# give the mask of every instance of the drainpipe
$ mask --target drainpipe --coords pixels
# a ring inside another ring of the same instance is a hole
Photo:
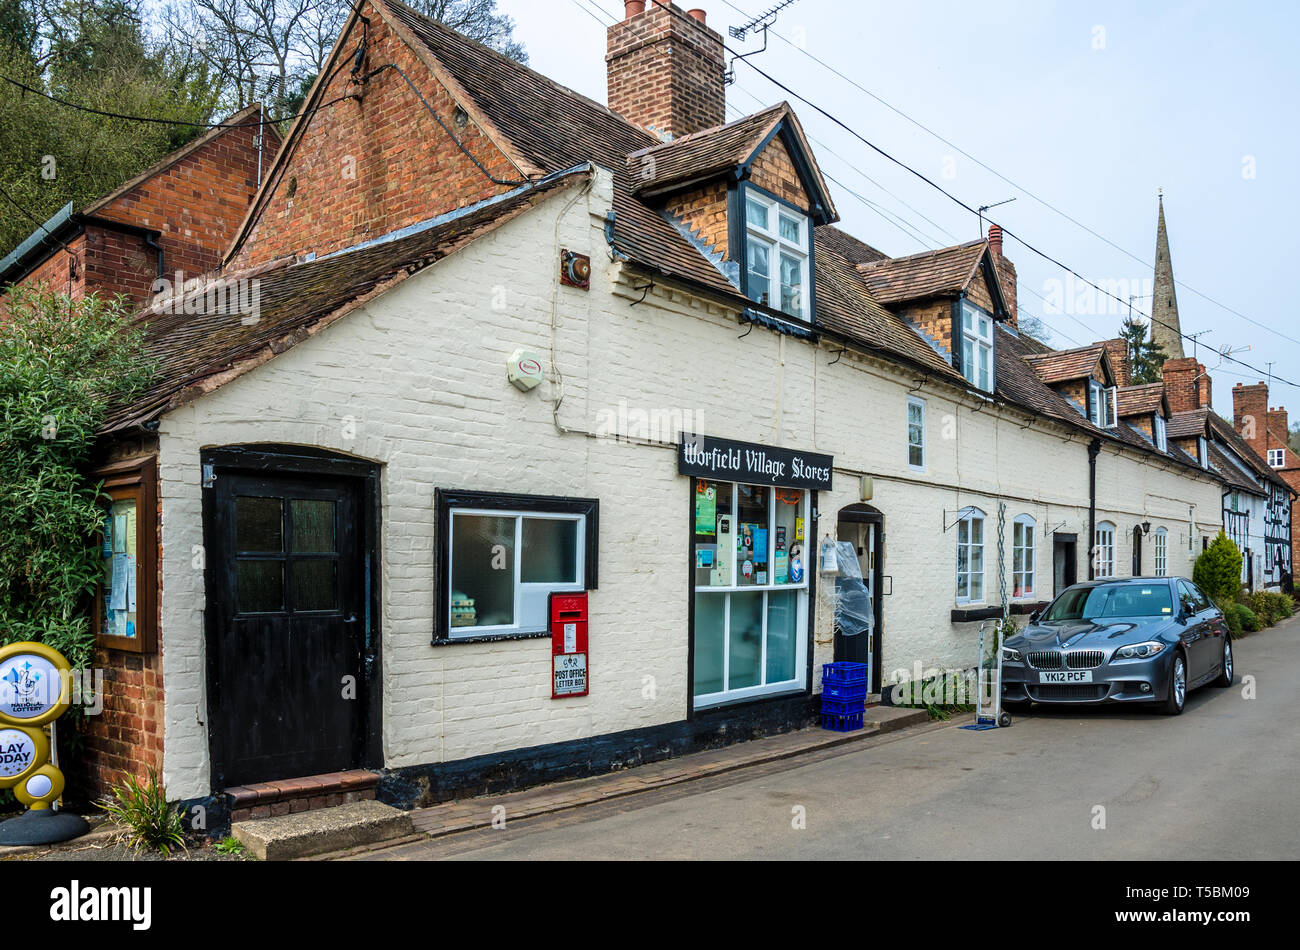
[[[164,252],[162,247],[157,241],[157,232],[151,232],[146,233],[144,238],[146,245],[155,251],[157,256],[157,279],[163,279],[165,276],[165,265]]]
[[[1095,437],[1088,445],[1089,465],[1089,494],[1090,498],[1089,519],[1088,576],[1090,580],[1094,580],[1096,568],[1095,561],[1096,529],[1096,486],[1097,460],[1101,450],[1101,440]]]

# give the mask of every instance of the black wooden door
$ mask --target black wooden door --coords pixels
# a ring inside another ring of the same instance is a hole
[[[1142,549],[1143,535],[1142,527],[1134,527],[1132,538],[1133,543],[1132,574],[1133,577],[1141,577],[1143,573],[1143,553]]]
[[[368,702],[363,656],[366,590],[361,491],[357,481],[338,477],[222,474],[217,480],[210,532],[209,582],[218,585],[210,601],[216,612],[209,684],[214,773],[218,787],[349,769],[361,764]]]

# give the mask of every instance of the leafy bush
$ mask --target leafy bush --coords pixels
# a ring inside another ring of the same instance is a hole
[[[63,653],[74,668],[89,665],[93,644],[89,607],[102,567],[93,538],[103,527],[99,488],[83,476],[97,432],[112,401],[127,397],[147,384],[152,372],[143,355],[141,330],[128,326],[121,304],[93,296],[77,301],[41,288],[14,287],[0,301],[0,642],[41,641]]]
[[[149,768],[146,783],[142,784],[133,776],[128,776],[123,784],[110,789],[113,799],[95,803],[115,821],[127,827],[125,841],[134,850],[151,849],[169,856],[173,848],[184,848],[183,817],[178,807],[168,805],[164,788],[160,785],[156,770]]]
[[[1242,629],[1246,632],[1257,632],[1260,628],[1260,623],[1257,615],[1250,607],[1244,604],[1237,604],[1232,607],[1233,614],[1235,614]]]
[[[1261,591],[1245,595],[1242,599],[1245,606],[1254,612],[1261,627],[1266,626],[1271,626],[1291,616],[1294,611],[1294,605],[1288,596],[1281,594]]]
[[[1197,558],[1193,573],[1193,581],[1216,603],[1231,602],[1236,596],[1241,586],[1240,580],[1243,562],[1242,552],[1222,530],[1215,539]]]

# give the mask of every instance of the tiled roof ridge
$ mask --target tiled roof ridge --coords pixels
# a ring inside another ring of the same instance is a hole
[[[913,254],[895,257],[887,257],[878,261],[862,263],[856,266],[860,269],[868,269],[892,264],[903,263],[936,257],[962,250],[971,249],[979,245],[987,245],[987,239],[981,238],[970,241],[935,249],[918,252]]]
[[[793,111],[788,102],[783,101],[775,105],[767,107],[725,123],[698,130],[687,135],[664,142],[655,143],[641,149],[628,153],[629,158],[639,157],[695,142],[743,124],[753,122],[768,113],[780,112],[784,115]]]

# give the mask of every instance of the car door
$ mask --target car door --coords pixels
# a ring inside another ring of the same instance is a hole
[[[1180,634],[1187,661],[1187,677],[1189,685],[1203,675],[1205,659],[1203,645],[1205,617],[1202,603],[1197,591],[1190,582],[1180,579],[1177,583],[1178,596],[1183,612],[1182,628]]]
[[[1221,612],[1198,586],[1193,581],[1189,585],[1200,607],[1201,628],[1197,642],[1201,660],[1200,670],[1196,677],[1203,676],[1207,677],[1218,672],[1222,662],[1224,640],[1227,635],[1227,627]]]

